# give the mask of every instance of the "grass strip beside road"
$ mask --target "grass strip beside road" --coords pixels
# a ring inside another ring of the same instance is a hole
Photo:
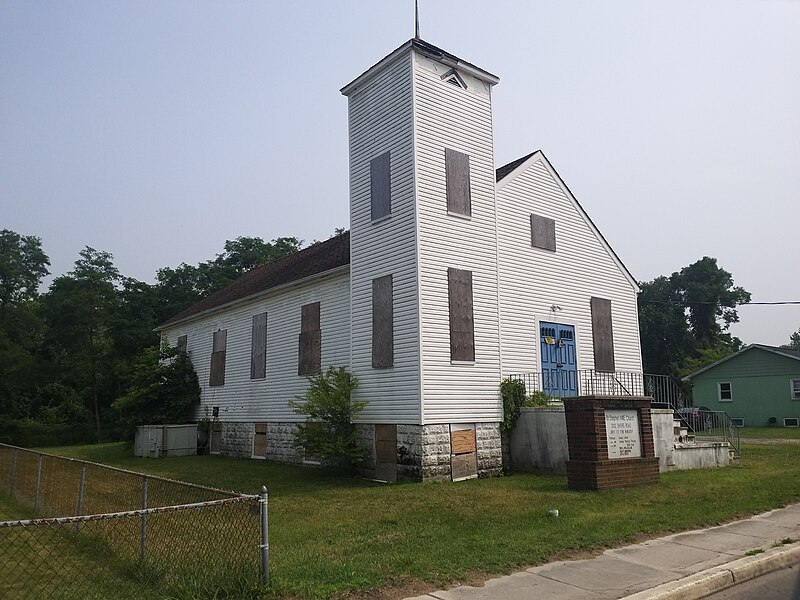
[[[520,474],[509,477],[456,483],[379,485],[354,477],[342,477],[317,469],[214,456],[152,459],[137,458],[121,444],[52,448],[47,451],[216,487],[254,493],[265,483],[270,491],[270,548],[272,585],[265,598],[396,597],[402,592],[440,588],[570,556],[580,555],[666,533],[716,525],[800,500],[800,446],[744,446],[740,465],[728,468],[665,473],[657,484],[600,492],[567,491],[565,476],[546,474]],[[560,517],[549,517],[548,510],[558,508]]]
[[[746,442],[747,439],[779,439],[800,440],[800,428],[774,427],[745,427],[739,429],[740,439]]]

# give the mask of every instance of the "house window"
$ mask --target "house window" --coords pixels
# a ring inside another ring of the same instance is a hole
[[[227,331],[220,329],[213,333],[213,340],[210,371],[209,386],[223,386],[225,382],[225,369],[226,353]]]
[[[321,340],[320,317],[320,302],[303,305],[301,309],[301,331],[299,335],[298,364],[298,375],[311,375],[319,373],[321,369]]]
[[[450,349],[451,361],[475,361],[473,303],[472,271],[448,268],[448,277],[449,321],[450,329]]]
[[[595,371],[614,372],[615,366],[612,319],[611,308],[611,301],[606,299],[591,297],[590,302],[592,325],[593,347]]]
[[[266,377],[266,344],[267,322],[267,312],[252,316],[252,323],[251,346],[251,368],[250,379],[262,379]]]
[[[371,220],[376,220],[391,214],[391,188],[390,165],[390,154],[388,151],[370,160],[370,169],[371,205]]]
[[[555,220],[537,215],[530,214],[531,242],[532,247],[540,248],[554,252],[556,248]]]
[[[470,173],[469,155],[450,149],[445,149],[447,209],[449,213],[466,216],[471,216]]]
[[[732,401],[732,387],[730,382],[718,382],[718,396],[720,402],[728,402]]]
[[[187,353],[188,339],[187,335],[182,335],[177,338],[177,348],[179,352],[183,353]]]
[[[387,368],[393,366],[393,282],[392,275],[383,276],[372,280],[372,368]]]
[[[800,400],[800,379],[790,379],[791,392],[791,396],[793,400]]]

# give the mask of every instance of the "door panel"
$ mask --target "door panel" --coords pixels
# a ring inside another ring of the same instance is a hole
[[[575,340],[575,328],[571,325],[547,322],[540,322],[539,326],[542,379],[542,389],[548,396],[559,397],[571,397],[577,395],[577,370]]]

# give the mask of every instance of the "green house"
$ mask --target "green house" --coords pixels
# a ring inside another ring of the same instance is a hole
[[[683,378],[691,383],[694,407],[702,406],[715,411],[725,411],[739,426],[773,426],[800,427],[800,351],[752,343],[740,351],[714,363]]]

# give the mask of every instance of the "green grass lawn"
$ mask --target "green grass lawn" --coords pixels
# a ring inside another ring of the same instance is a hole
[[[272,584],[265,598],[373,597],[400,597],[405,592],[433,589],[515,570],[566,556],[583,554],[660,534],[714,525],[800,500],[800,446],[744,446],[740,465],[728,468],[677,472],[662,475],[660,483],[604,492],[576,492],[567,490],[565,476],[545,474],[522,474],[509,477],[453,483],[376,485],[356,477],[344,477],[314,469],[214,456],[153,459],[137,458],[121,444],[51,448],[51,453],[80,458],[187,481],[250,493],[267,484],[270,492],[270,549]],[[548,517],[551,507],[560,510],[559,518]]]
[[[800,440],[800,428],[772,427],[745,427],[740,429],[740,437],[742,440],[751,439],[795,439]]]

